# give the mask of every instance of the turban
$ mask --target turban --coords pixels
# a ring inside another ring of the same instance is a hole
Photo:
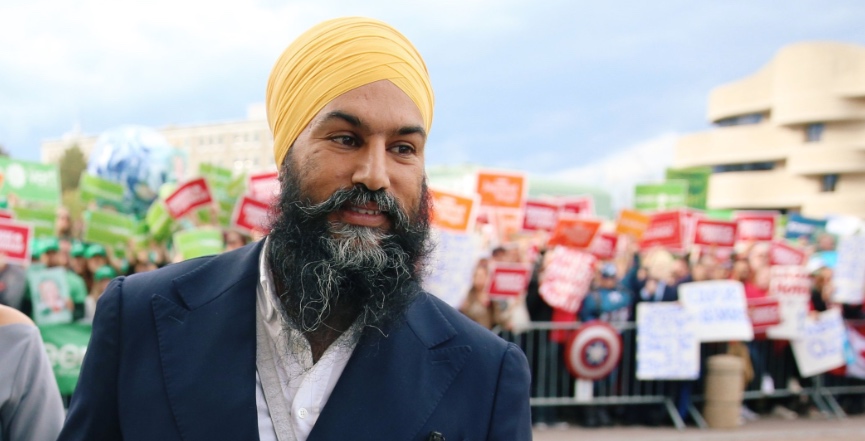
[[[419,53],[409,40],[395,29],[381,21],[357,17],[346,17],[323,22],[306,31],[287,47],[275,64],[269,78],[266,93],[266,105],[268,122],[274,137],[274,155],[277,166],[281,166],[289,148],[318,112],[332,100],[349,91],[380,80],[389,80],[406,94],[421,112],[425,129],[428,134],[432,122],[434,98],[426,66]]]

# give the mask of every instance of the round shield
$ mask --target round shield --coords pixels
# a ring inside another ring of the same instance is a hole
[[[593,380],[601,379],[611,373],[618,364],[622,355],[622,340],[616,329],[607,323],[598,320],[594,320],[586,323],[571,336],[566,347],[566,364],[572,375],[578,378]]]

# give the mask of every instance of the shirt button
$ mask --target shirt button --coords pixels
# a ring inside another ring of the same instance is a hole
[[[301,408],[298,410],[298,414],[299,418],[304,419],[307,417],[308,413],[307,409],[305,408]]]

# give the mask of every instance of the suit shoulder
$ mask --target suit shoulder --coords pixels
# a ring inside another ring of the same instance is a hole
[[[489,330],[480,325],[432,294],[424,292],[417,303],[420,314],[416,314],[422,320],[428,321],[427,325],[443,332],[449,327],[452,331],[454,340],[458,344],[467,344],[471,346],[481,346],[492,349],[505,351],[507,347],[507,342]],[[418,334],[420,326],[413,326]]]

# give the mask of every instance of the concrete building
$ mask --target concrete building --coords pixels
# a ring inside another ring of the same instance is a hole
[[[199,164],[205,162],[229,168],[236,172],[254,172],[275,169],[272,146],[273,142],[263,105],[250,105],[247,111],[247,120],[194,125],[170,126],[156,130],[164,135],[170,144],[186,153],[188,159],[187,170],[193,173],[198,170]],[[57,163],[67,148],[77,144],[88,158],[97,142],[98,136],[86,136],[75,130],[59,139],[44,141],[41,146],[41,161],[47,163]]]
[[[769,63],[752,76],[714,89],[709,95],[708,118],[716,126],[709,131],[685,135],[677,141],[674,160],[675,167],[712,166],[714,170],[709,182],[708,208],[725,209],[780,209],[815,217],[837,214],[846,214],[865,217],[865,47],[851,44],[824,42],[810,42],[791,45],[781,49]]]

